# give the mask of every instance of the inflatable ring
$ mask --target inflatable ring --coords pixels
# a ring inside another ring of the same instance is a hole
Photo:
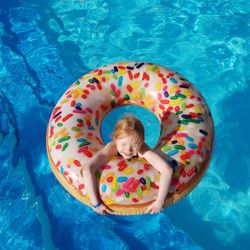
[[[48,124],[46,141],[48,157],[52,169],[59,182],[76,198],[83,203],[90,206],[90,201],[80,171],[93,155],[104,146],[100,132],[101,123],[106,114],[113,109],[122,105],[138,105],[147,108],[157,116],[161,125],[161,134],[157,145],[154,150],[161,154],[172,167],[174,171],[170,189],[165,201],[165,207],[178,201],[193,189],[198,183],[208,167],[212,152],[214,136],[214,128],[211,113],[201,94],[197,91],[191,83],[178,74],[167,68],[156,64],[140,62],[121,62],[98,68],[85,75],[70,86],[60,99],[53,111]],[[146,209],[156,198],[158,192],[160,175],[155,168],[148,164],[144,158],[135,158],[128,161],[119,156],[111,157],[109,162],[100,167],[96,174],[98,186],[98,194],[103,203],[114,210],[114,214],[128,215],[145,213]]]

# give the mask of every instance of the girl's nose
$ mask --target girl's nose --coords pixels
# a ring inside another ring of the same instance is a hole
[[[132,146],[128,146],[127,148],[128,152],[132,152],[133,150]]]

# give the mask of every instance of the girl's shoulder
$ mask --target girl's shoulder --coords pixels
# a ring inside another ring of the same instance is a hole
[[[117,149],[116,145],[114,141],[111,141],[105,145],[105,150],[109,152],[110,155],[116,155],[117,151]]]
[[[145,143],[143,143],[138,153],[139,158],[140,157],[143,157],[146,152],[150,150],[150,147]]]

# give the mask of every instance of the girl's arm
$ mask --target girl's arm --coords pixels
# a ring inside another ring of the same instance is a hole
[[[151,213],[155,213],[160,212],[161,209],[164,204],[165,199],[169,190],[173,172],[173,170],[163,158],[155,152],[151,150],[150,149],[145,143],[140,155],[138,156],[140,156],[144,157],[148,162],[160,172],[160,179],[159,190],[157,198],[153,204],[147,209],[147,213],[148,212],[152,209]]]
[[[111,142],[107,144],[106,144],[103,149],[102,149],[98,152],[85,164],[84,165],[81,171],[82,176],[83,176],[86,188],[92,205],[96,205],[100,203],[100,201],[97,194],[97,188],[96,183],[95,172],[113,156],[117,153],[116,147],[115,143]],[[107,210],[108,212],[112,212],[106,207],[99,208],[99,205],[98,208],[94,209],[95,211],[100,213],[103,214],[104,210]]]

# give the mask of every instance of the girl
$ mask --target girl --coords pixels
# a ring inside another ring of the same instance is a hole
[[[102,215],[113,212],[98,199],[96,187],[95,171],[109,160],[113,156],[120,155],[127,160],[137,156],[145,158],[149,163],[159,171],[161,175],[160,179],[159,190],[157,198],[149,207],[145,212],[152,214],[160,212],[169,189],[172,176],[172,169],[163,158],[149,148],[147,144],[144,143],[144,128],[141,122],[137,119],[133,117],[124,117],[116,124],[113,135],[113,141],[110,142],[93,157],[90,160],[81,170],[81,174],[83,175],[87,190],[89,195],[93,210]]]

